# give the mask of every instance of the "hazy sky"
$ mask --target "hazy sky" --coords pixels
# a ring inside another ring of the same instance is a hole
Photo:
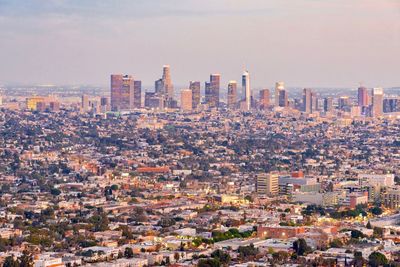
[[[0,83],[79,84],[108,85],[110,73],[128,73],[150,86],[161,74],[163,64],[170,64],[173,83],[177,85],[186,85],[189,80],[206,81],[210,73],[221,72],[223,85],[229,80],[240,80],[244,66],[250,71],[253,87],[271,87],[275,81],[282,80],[289,86],[331,87],[356,87],[360,81],[367,86],[400,86],[400,0],[0,0]]]

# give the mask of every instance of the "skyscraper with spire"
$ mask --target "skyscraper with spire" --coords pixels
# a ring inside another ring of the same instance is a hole
[[[251,106],[251,97],[250,80],[250,76],[248,71],[247,70],[243,72],[242,79],[242,89],[244,93],[245,97],[244,102],[245,100],[245,110],[250,110]]]

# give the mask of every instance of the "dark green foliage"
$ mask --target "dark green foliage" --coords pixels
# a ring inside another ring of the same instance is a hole
[[[330,244],[331,247],[334,248],[339,248],[343,247],[343,242],[339,239],[333,239]]]
[[[358,238],[363,238],[364,236],[364,235],[361,231],[357,230],[353,229],[355,230],[351,230],[351,238],[360,239]]]
[[[226,264],[227,265],[230,263],[231,259],[229,253],[227,253],[219,249],[217,250],[215,250],[211,255],[212,258],[218,259],[219,262],[224,265]]]
[[[380,207],[376,206],[374,207],[373,207],[369,210],[372,214],[378,216],[376,215],[381,215],[383,211],[382,210]]]
[[[61,191],[59,189],[55,188],[51,188],[50,192],[53,196],[57,196],[61,194]]]
[[[297,240],[293,243],[293,248],[297,255],[302,256],[311,251],[311,248],[307,245],[306,241],[302,238],[301,238]]]
[[[253,244],[248,245],[250,246],[241,246],[238,248],[239,256],[244,259],[248,257],[255,256],[259,253],[259,250],[256,248],[255,248]]]
[[[388,260],[385,255],[379,252],[372,252],[368,258],[370,267],[371,266],[374,267],[376,267],[388,264]]]
[[[221,265],[221,263],[217,260],[219,259],[212,258],[210,259],[200,259],[197,265],[199,267],[220,267]]]
[[[94,231],[104,231],[109,229],[108,225],[109,223],[109,221],[107,215],[103,212],[92,216],[89,220],[93,225]]]
[[[133,258],[134,254],[132,248],[128,247],[127,247],[124,252],[124,256],[127,258]]]

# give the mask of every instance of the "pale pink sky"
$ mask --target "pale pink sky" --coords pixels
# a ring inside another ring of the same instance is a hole
[[[130,73],[150,86],[161,74],[162,65],[170,64],[174,84],[185,85],[190,80],[206,81],[210,73],[217,72],[221,73],[224,85],[229,80],[239,80],[244,66],[250,71],[254,87],[271,87],[275,81],[282,80],[289,86],[332,87],[356,87],[360,81],[367,86],[400,86],[400,0],[187,0],[53,0],[49,1],[31,0],[0,0],[0,83],[16,82],[25,83],[84,84],[107,85],[110,73]]]

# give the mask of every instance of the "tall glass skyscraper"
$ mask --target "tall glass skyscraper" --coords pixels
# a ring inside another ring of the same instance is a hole
[[[237,106],[237,82],[235,81],[230,81],[228,84],[227,102],[227,105],[229,109],[235,109]]]
[[[128,75],[116,74],[112,74],[111,77],[111,111],[117,111],[132,110],[134,103],[134,81],[132,76]]]
[[[276,82],[275,87],[275,97],[274,95],[275,100],[274,103],[275,101],[275,106],[280,106],[279,104],[280,100],[279,102],[280,92],[282,90],[284,90],[284,82],[280,81],[281,82]]]
[[[173,99],[174,97],[174,89],[172,84],[170,70],[170,66],[168,65],[164,65],[163,68],[162,83],[163,89],[163,93],[166,97],[168,99]]]
[[[365,87],[362,86],[358,88],[358,106],[363,107],[365,107],[369,105],[369,100],[368,89]]]
[[[198,81],[190,81],[189,89],[193,90],[192,91],[192,103],[193,109],[197,109],[200,104],[201,98],[201,89],[200,82]]]
[[[246,110],[250,110],[251,106],[251,97],[250,80],[250,76],[248,71],[247,70],[243,73],[242,78],[242,89],[244,93],[245,97],[245,108]]]
[[[383,88],[373,88],[372,91],[372,113],[373,117],[379,117],[383,115]]]
[[[270,93],[269,89],[263,89],[261,90],[260,90],[259,94],[260,108],[263,109],[267,109],[270,104]]]
[[[142,104],[141,103],[142,99],[141,88],[142,90],[142,85],[141,81],[137,80],[139,81],[134,81],[134,107],[137,108],[141,108]]]
[[[205,91],[206,103],[208,104],[209,108],[218,108],[219,104],[219,100],[220,82],[220,74],[211,74],[210,77],[210,82],[206,82],[205,87]]]

